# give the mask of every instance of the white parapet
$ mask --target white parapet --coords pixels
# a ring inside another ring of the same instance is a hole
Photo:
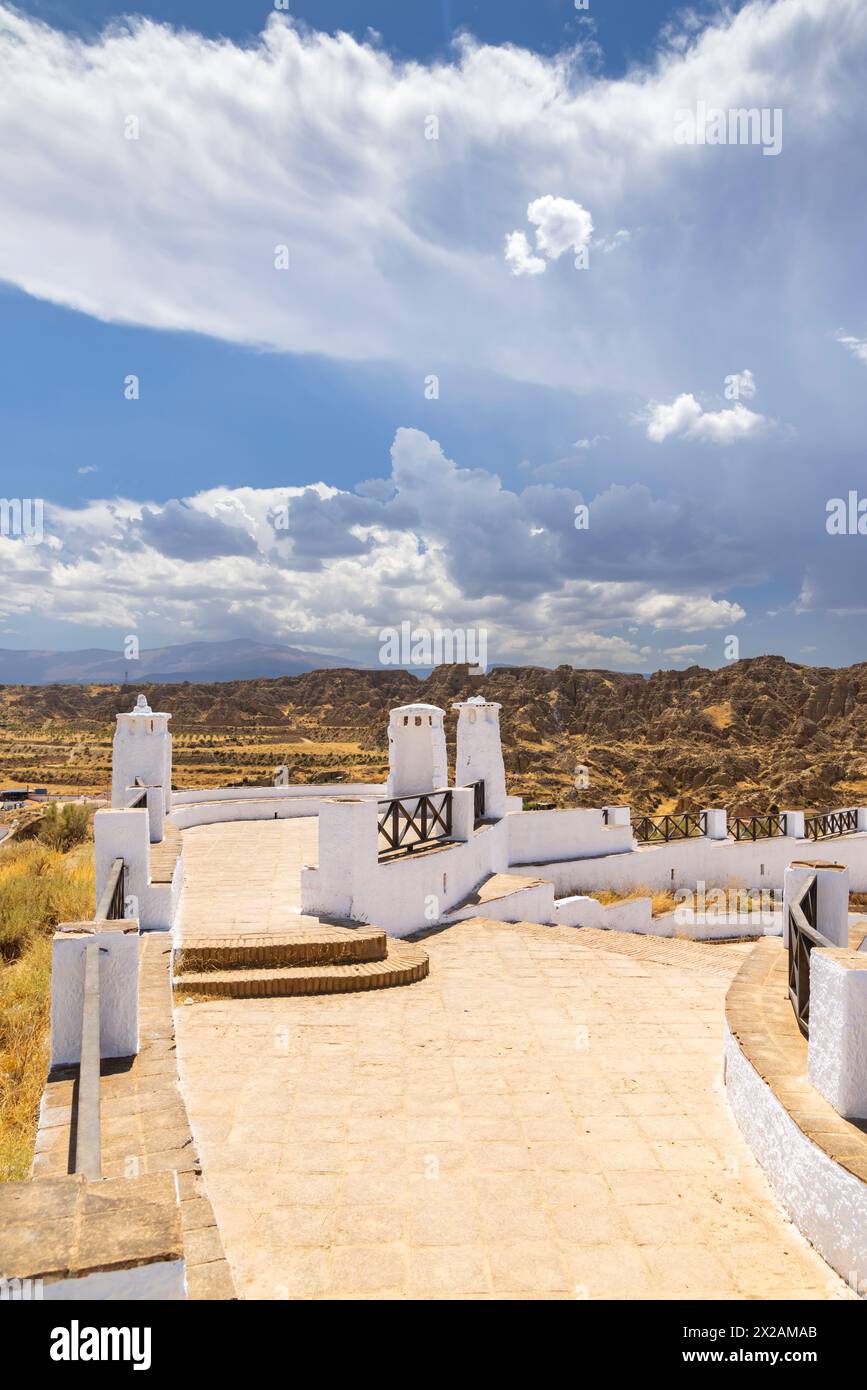
[[[816,930],[836,946],[845,947],[848,943],[849,869],[844,865],[827,861],[794,861],[786,868],[784,878],[783,925],[783,944],[788,949],[789,935],[789,904],[812,875],[816,875]]]
[[[444,718],[445,713],[441,708],[427,704],[417,703],[395,708],[390,711],[388,731],[389,771],[386,794],[389,799],[431,792],[446,787],[448,778]]]
[[[867,956],[847,949],[814,948],[810,957],[810,989],[808,1063],[809,1080],[842,1117],[850,1119],[867,1119]]]
[[[728,821],[727,810],[723,808],[706,808],[702,813],[705,824],[704,834],[709,840],[726,841],[728,834]]]
[[[631,825],[631,811],[629,806],[606,806],[603,809],[605,823],[609,826],[617,826],[622,827]]]
[[[319,845],[317,870],[302,870],[302,911],[349,918],[359,911],[358,903],[367,901],[375,881],[378,864],[378,801],[346,798],[322,801],[319,812]]]
[[[100,956],[100,1056],[105,1057],[126,1057],[136,1055],[139,1047],[139,963],[140,941],[138,922],[119,920],[110,922],[70,924],[58,928],[53,939],[51,981],[51,1066],[77,1064],[80,1060],[86,947],[97,939]]]

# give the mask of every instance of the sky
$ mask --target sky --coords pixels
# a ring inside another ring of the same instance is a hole
[[[784,0],[719,7],[608,0],[415,4],[329,0],[283,8],[221,0],[152,3],[124,19],[108,0],[36,0],[13,9],[0,1],[0,499],[42,508],[36,530],[0,513],[0,647],[65,649],[249,637],[377,663],[385,628],[484,630],[489,664],[521,661],[642,671],[772,653],[817,665],[866,660],[867,535],[857,534],[867,407],[867,311],[864,268],[867,7],[858,0]],[[829,504],[853,494],[851,534],[829,534]],[[752,143],[728,112],[756,109]]]

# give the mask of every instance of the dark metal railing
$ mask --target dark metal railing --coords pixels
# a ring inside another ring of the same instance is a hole
[[[452,836],[452,790],[446,789],[408,798],[400,798],[379,802],[378,832],[380,841],[379,858],[399,852],[408,853]]]
[[[683,813],[681,814],[667,814],[656,818],[645,815],[637,817],[633,822],[633,832],[637,840],[644,843],[658,843],[704,835],[706,827],[704,814]]]
[[[76,1114],[74,1173],[82,1174],[89,1180],[101,1180],[101,1126],[100,1103],[101,1043],[100,1028],[100,959],[102,952],[97,938],[87,943],[85,950],[81,1043]]]
[[[141,788],[141,791],[135,791],[131,798],[126,802],[126,809],[138,809],[147,807],[147,789],[143,784],[140,778],[136,777],[134,784],[134,788]]]
[[[800,1030],[805,1037],[809,1035],[810,975],[810,955],[814,946],[833,947],[834,943],[820,933],[816,927],[817,904],[817,882],[815,872],[805,882],[795,897],[790,900],[788,907],[788,992]]]
[[[857,809],[850,808],[805,816],[805,833],[807,838],[814,840],[836,836],[857,831]]]
[[[728,836],[737,841],[748,840],[753,841],[785,835],[786,831],[785,820],[785,814],[771,814],[763,816],[755,816],[747,818],[735,818],[730,820],[728,824]]]
[[[485,819],[485,783],[484,779],[480,779],[472,783],[466,785],[472,788],[474,793],[474,825]]]
[[[104,920],[120,920],[124,918],[125,890],[125,866],[123,858],[116,858],[113,863],[97,906],[95,917],[97,921]]]

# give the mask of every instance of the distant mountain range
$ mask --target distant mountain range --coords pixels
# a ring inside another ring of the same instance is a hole
[[[236,639],[227,641],[200,642],[172,645],[141,651],[138,659],[130,660],[113,650],[96,648],[62,652],[39,650],[0,649],[0,685],[97,684],[138,683],[145,680],[153,683],[212,682],[294,676],[315,670],[354,667],[359,664],[348,660],[287,646],[263,644],[249,639]]]

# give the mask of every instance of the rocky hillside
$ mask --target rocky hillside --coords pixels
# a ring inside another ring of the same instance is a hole
[[[771,656],[740,661],[715,671],[696,667],[644,676],[602,671],[526,667],[496,668],[486,677],[471,677],[464,666],[440,667],[423,681],[404,671],[319,670],[287,678],[165,685],[0,687],[0,780],[50,781],[48,748],[63,747],[69,784],[102,783],[115,712],[131,707],[134,692],[143,689],[154,708],[172,711],[180,784],[241,780],[264,781],[276,760],[288,762],[293,780],[382,776],[386,767],[386,714],[393,705],[417,699],[444,706],[476,693],[499,701],[509,783],[514,791],[560,804],[598,805],[621,800],[648,812],[724,804],[741,813],[788,806],[821,809],[867,801],[867,663],[840,669],[805,667]],[[575,789],[575,772],[587,768],[588,787]]]

